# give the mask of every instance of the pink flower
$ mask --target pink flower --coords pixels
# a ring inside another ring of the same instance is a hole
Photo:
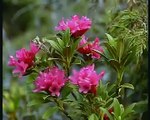
[[[77,37],[82,36],[87,30],[91,28],[92,21],[88,18],[86,16],[82,16],[80,19],[78,15],[73,15],[71,20],[69,19],[67,19],[65,23],[64,18],[60,21],[58,26],[57,26],[54,28],[58,31],[65,31],[66,29],[70,29],[72,36]]]
[[[50,68],[46,70],[43,72],[41,72],[37,78],[34,83],[36,87],[33,91],[34,92],[38,92],[42,91],[51,92],[49,93],[53,96],[58,96],[60,95],[60,91],[63,86],[64,86],[67,79],[65,78],[65,74],[63,70],[58,69],[57,67],[53,67],[53,68],[50,69]]]
[[[100,57],[101,57],[99,53],[98,53],[93,50],[97,50],[102,53],[103,51],[102,47],[98,44],[101,44],[99,42],[99,38],[94,38],[96,39],[92,42],[87,43],[89,42],[86,41],[89,39],[84,37],[86,36],[82,36],[82,39],[79,44],[78,51],[82,54],[87,55],[91,55],[91,57],[96,59],[100,59]]]
[[[72,84],[74,84],[78,86],[79,86],[79,92],[84,93],[92,93],[96,94],[96,88],[99,83],[99,79],[100,81],[103,77],[105,73],[103,70],[101,73],[97,74],[95,70],[94,69],[94,64],[92,65],[90,65],[86,67],[80,68],[82,69],[78,72],[75,70],[73,70],[73,75],[71,76],[69,76],[70,81],[71,79]]]
[[[39,50],[39,48],[35,43],[31,42],[30,45],[30,50],[26,50],[25,48],[19,49],[21,50],[16,51],[16,58],[15,58],[12,56],[11,55],[8,63],[9,67],[10,66],[16,67],[15,68],[13,71],[14,74],[17,73],[19,74],[19,78],[20,77],[26,73],[27,69],[31,68],[33,66],[34,62],[35,56]]]
[[[26,73],[26,69],[28,68],[28,65],[21,61],[22,62],[17,62],[15,66],[17,67],[13,70],[13,74],[18,73],[22,74],[22,75]],[[21,77],[20,75],[19,77]]]

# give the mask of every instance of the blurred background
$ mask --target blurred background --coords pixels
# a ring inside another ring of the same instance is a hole
[[[114,23],[111,22],[118,22],[113,20],[113,18],[118,15],[119,12],[128,9],[137,8],[137,16],[139,15],[147,26],[147,1],[141,0],[3,0],[3,55],[3,120],[42,120],[42,115],[47,106],[48,105],[43,105],[39,107],[35,107],[31,108],[26,105],[31,99],[28,95],[28,86],[23,85],[27,81],[28,77],[24,77],[23,80],[20,80],[16,77],[12,75],[12,68],[7,66],[9,55],[14,55],[15,51],[23,47],[28,48],[30,40],[34,39],[36,36],[43,37],[53,33],[56,33],[54,29],[58,22],[62,17],[66,18],[70,18],[71,16],[76,14],[82,16],[88,16],[92,21],[92,28],[87,32],[87,36],[94,40],[95,37],[99,37],[102,42],[105,40],[105,33],[111,31],[109,27]],[[127,69],[125,76],[124,75],[125,79],[131,83],[135,86],[135,91],[130,91],[128,102],[136,102],[140,101],[141,107],[137,108],[137,113],[139,120],[147,120],[147,101],[147,92],[148,88],[147,83],[147,49],[146,47],[142,52],[142,56],[139,60],[137,65],[134,61],[131,65],[130,69]],[[105,65],[106,64],[97,63],[97,72],[104,68],[107,72],[104,80],[106,81],[111,79],[113,81],[116,77],[113,70]],[[54,114],[51,120],[66,120],[65,116],[60,113],[56,113],[58,114]],[[147,41],[147,39],[144,35],[143,38],[139,38]],[[142,9],[141,15],[138,10]],[[118,34],[113,34],[114,38]]]

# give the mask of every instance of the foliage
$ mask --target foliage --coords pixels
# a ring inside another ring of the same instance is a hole
[[[13,18],[14,23],[18,22],[20,24],[14,24],[17,26],[12,33],[8,20],[4,22],[5,29],[10,38],[16,39],[19,43],[12,42],[12,45],[17,49],[27,41],[25,39],[30,39],[37,35],[35,32],[35,26],[36,26],[39,36],[32,40],[34,42],[40,46],[41,50],[38,54],[35,59],[36,66],[27,73],[28,77],[24,76],[27,82],[22,81],[21,87],[17,80],[13,80],[15,84],[11,85],[7,90],[3,90],[4,95],[3,98],[4,99],[3,108],[6,114],[12,119],[35,119],[35,112],[36,114],[36,118],[41,119],[58,119],[54,116],[62,116],[61,119],[78,119],[82,120],[86,119],[91,120],[103,120],[107,119],[114,120],[125,120],[142,119],[147,109],[147,94],[146,71],[147,62],[146,64],[147,48],[147,19],[146,14],[147,14],[145,1],[136,1],[129,0],[127,9],[123,10],[115,8],[115,3],[121,5],[116,2],[109,2],[105,1],[106,8],[100,12],[104,13],[100,17],[99,12],[90,11],[94,8],[98,11],[100,1],[81,1],[77,2],[69,1],[70,7],[65,0],[65,2],[59,1],[57,4],[53,1],[42,2],[37,0],[33,3],[32,1],[12,1],[6,0],[4,4],[18,6],[20,5],[25,7],[18,11]],[[36,93],[31,93],[33,89],[33,83],[38,75],[37,72],[44,71],[47,66],[57,66],[60,68],[65,70],[67,77],[70,76],[73,68],[81,68],[92,63],[96,63],[99,67],[102,63],[105,67],[111,68],[106,72],[115,70],[115,74],[113,76],[118,77],[113,80],[110,75],[105,82],[105,79],[99,82],[97,89],[97,96],[91,93],[83,94],[78,91],[78,87],[68,82],[65,85],[61,90],[61,95],[58,97],[52,96],[46,92]],[[52,30],[56,24],[58,19],[62,17],[61,13],[67,13],[63,17],[67,17],[75,13],[83,14],[93,18],[93,24],[92,29],[87,33],[91,35],[91,38],[96,35],[101,36],[102,40],[101,44],[104,48],[104,53],[102,53],[97,50],[92,50],[101,55],[101,60],[90,59],[86,60],[87,57],[80,54],[77,50],[78,45],[82,38],[81,37],[77,38],[72,37],[69,29],[55,34]],[[29,22],[19,21],[21,20],[20,16],[24,16],[26,21],[29,15],[30,17]],[[52,20],[48,15],[58,16]],[[58,9],[59,6],[62,11],[56,14],[55,13]],[[26,89],[22,90],[22,84],[26,84]],[[11,72],[9,68],[5,67],[4,70]],[[35,25],[36,19],[41,24]],[[143,72],[140,68],[143,64]],[[23,93],[18,94],[18,91],[22,91]],[[5,14],[6,20],[9,17]],[[31,8],[29,13],[27,8]],[[24,26],[24,30],[19,28]],[[4,64],[7,60],[5,56]],[[22,101],[24,105],[21,109]],[[121,3],[125,3],[127,2],[119,1]],[[6,41],[5,43],[6,47],[8,45]],[[25,109],[20,111],[18,110],[25,108]],[[33,114],[29,114],[32,110]],[[15,113],[19,113],[20,117]],[[20,42],[20,39],[25,40]],[[48,22],[53,21],[51,24]],[[51,31],[48,31],[50,27]],[[7,57],[8,57],[7,51],[6,53]],[[9,79],[7,77],[3,79]],[[134,96],[138,94],[138,97]],[[22,37],[24,34],[25,38]],[[68,6],[68,8],[63,6]]]

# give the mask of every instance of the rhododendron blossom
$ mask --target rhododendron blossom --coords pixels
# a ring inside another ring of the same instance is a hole
[[[20,77],[26,73],[27,69],[31,68],[33,66],[34,62],[35,56],[39,50],[39,48],[35,43],[31,42],[30,45],[30,50],[28,50],[24,48],[20,49],[21,50],[16,51],[16,59],[14,56],[10,56],[10,58],[8,64],[10,66],[16,67],[15,68],[13,71],[14,74],[17,73],[19,74],[19,78]]]
[[[54,28],[58,31],[65,31],[66,29],[70,29],[72,36],[77,37],[82,36],[87,30],[91,28],[92,21],[88,18],[86,16],[82,16],[81,18],[77,15],[73,15],[71,20],[69,19],[68,18],[65,22],[64,19],[64,18],[60,21],[58,26]]]
[[[94,64],[92,65],[90,65],[86,67],[81,68],[81,70],[77,72],[76,70],[73,70],[73,75],[68,78],[71,80],[72,84],[74,84],[78,86],[79,86],[79,92],[84,93],[92,93],[96,94],[96,87],[98,86],[99,82],[99,80],[101,80],[105,73],[104,71],[103,71],[98,74],[96,72],[94,69]]]
[[[96,59],[100,59],[100,57],[101,57],[99,53],[98,53],[93,50],[96,50],[102,53],[103,51],[102,47],[100,45],[99,38],[94,38],[96,39],[92,42],[89,42],[88,44],[88,38],[87,38],[84,36],[82,36],[82,38],[79,44],[78,51],[82,54],[91,55],[91,57]]]
[[[50,70],[50,68],[44,71],[45,72],[40,72],[40,73],[36,80],[35,79],[35,83],[34,83],[36,87],[33,91],[34,92],[39,92],[44,91],[48,92],[53,96],[58,96],[60,95],[60,91],[63,86],[64,86],[67,79],[65,77],[65,73],[64,71],[57,68],[58,67],[54,67],[52,68]]]

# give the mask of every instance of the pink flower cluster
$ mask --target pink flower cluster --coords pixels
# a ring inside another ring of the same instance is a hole
[[[55,29],[58,31],[65,31],[66,29],[70,29],[72,36],[77,37],[82,36],[87,30],[91,28],[92,21],[88,18],[86,16],[82,16],[80,19],[79,16],[75,15],[73,15],[71,20],[69,19],[67,19],[65,23],[64,19],[62,19],[59,23],[59,24]]]
[[[90,65],[86,67],[81,68],[79,72],[78,72],[75,70],[73,70],[73,75],[71,76],[69,76],[70,81],[71,79],[72,84],[74,84],[78,86],[79,86],[79,92],[84,93],[92,93],[96,94],[96,88],[99,82],[99,80],[101,80],[105,73],[103,70],[101,73],[97,74],[95,70],[94,69],[94,64],[92,65]]]
[[[13,71],[14,74],[17,73],[19,74],[19,78],[20,77],[26,73],[27,69],[28,69],[33,66],[34,62],[35,56],[39,50],[39,48],[36,44],[31,42],[30,45],[30,50],[26,50],[25,48],[19,49],[21,50],[16,51],[16,58],[12,56],[11,55],[8,63],[9,67],[10,66],[16,67],[15,68]]]
[[[65,23],[64,19],[62,19],[59,23],[59,24],[56,28],[56,30],[61,31],[65,31],[66,29],[70,29],[71,34],[73,37],[77,37],[82,36],[82,38],[79,44],[77,49],[81,54],[89,56],[93,58],[99,59],[101,55],[93,50],[96,50],[100,52],[104,52],[100,45],[99,43],[99,39],[97,38],[92,42],[88,42],[88,38],[87,38],[83,35],[87,30],[91,28],[92,23],[90,19],[84,16],[80,17],[76,15],[74,15],[71,20],[67,19]],[[35,87],[36,88],[32,91],[34,92],[38,92],[45,91],[49,93],[53,96],[60,96],[60,91],[65,84],[67,80],[65,76],[65,72],[57,67],[52,67],[54,68],[49,68],[44,71],[45,72],[40,72],[34,83]],[[94,64],[81,68],[80,71],[73,70],[73,75],[69,76],[69,78],[72,84],[77,85],[79,88],[79,92],[84,93],[92,93],[96,95],[97,87],[99,83],[99,79],[100,81],[106,72],[102,71],[98,75],[94,69]],[[39,50],[39,48],[36,43],[31,42],[30,45],[30,50],[23,48],[17,51],[16,52],[16,57],[10,55],[10,59],[7,65],[15,67],[13,71],[14,74],[17,73],[19,74],[19,77],[26,74],[27,70],[35,66],[34,65],[35,61],[35,57]]]
[[[54,96],[59,96],[60,94],[60,89],[66,84],[64,83],[68,80],[65,78],[65,74],[64,71],[61,70],[56,67],[54,67],[52,68],[50,70],[50,68],[46,70],[45,71],[40,73],[35,82],[35,84],[36,88],[32,91],[35,92],[45,91],[50,92],[51,95]]]
[[[100,44],[99,39],[100,38],[94,38],[96,39],[92,42],[87,43],[89,42],[87,40],[89,39],[84,36],[82,36],[82,39],[79,44],[78,51],[82,54],[91,55],[92,58],[100,59],[100,57],[101,57],[99,53],[98,53],[93,50],[96,50],[102,53],[103,51],[102,47],[98,44]]]

